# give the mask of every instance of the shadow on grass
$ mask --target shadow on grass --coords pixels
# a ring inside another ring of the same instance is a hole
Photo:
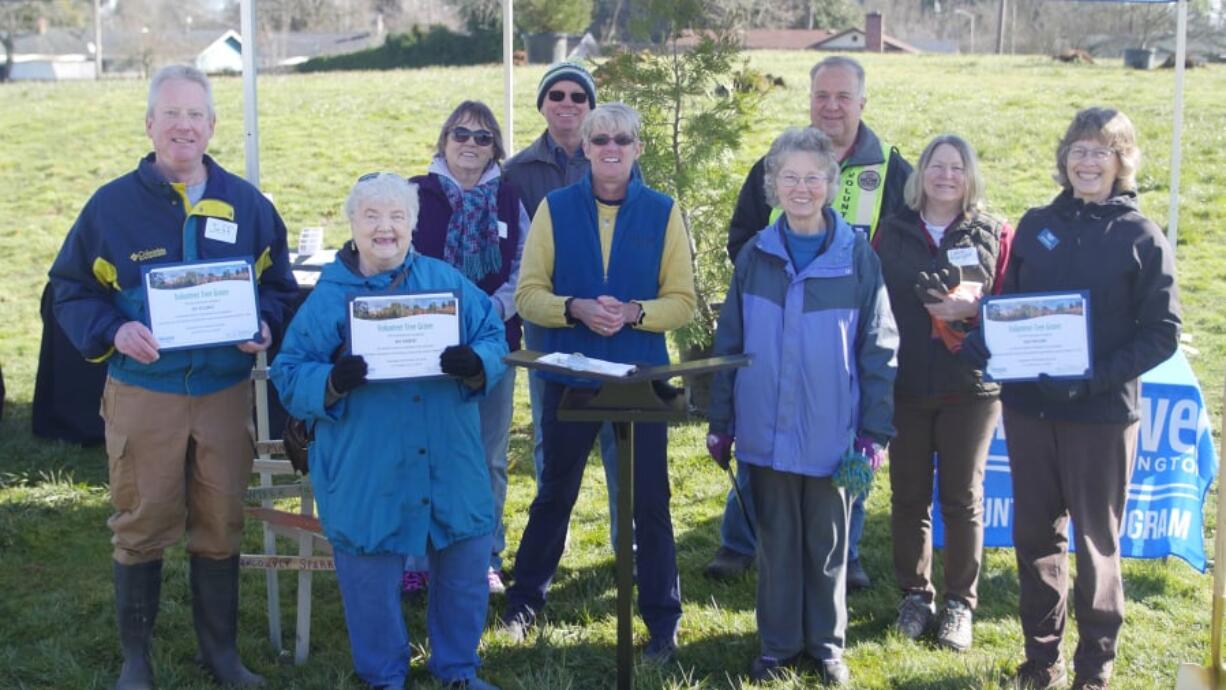
[[[102,446],[84,447],[68,442],[44,439],[33,435],[31,428],[32,405],[28,402],[16,402],[9,400],[6,404],[4,417],[0,424],[0,487],[16,484],[37,484],[49,477],[56,477],[95,486],[104,486],[107,478],[107,462]]]

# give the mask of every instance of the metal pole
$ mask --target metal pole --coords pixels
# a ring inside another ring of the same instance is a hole
[[[513,76],[514,61],[513,56],[513,0],[503,0],[503,50],[504,72],[504,115],[503,128],[506,151],[514,151],[514,122],[513,109],[514,105]]]
[[[998,19],[996,38],[996,54],[1000,55],[1004,53],[1005,34],[1005,26],[1007,11],[1008,0],[999,0]]]
[[[245,143],[245,176],[247,181],[258,188],[260,183],[256,79],[256,35],[255,0],[241,0],[240,15],[240,27],[242,42],[243,95]]]
[[[94,0],[93,6],[94,18],[94,51],[95,79],[99,81],[102,77],[103,68],[102,63],[102,55],[101,0]]]
[[[632,608],[634,586],[633,577],[634,553],[633,547],[634,537],[634,423],[618,421],[614,423],[618,460],[617,537],[616,548],[617,614],[617,690],[631,690],[634,686],[633,613]]]
[[[1186,54],[1187,4],[1186,0],[1178,0],[1177,9],[1177,19],[1174,120],[1172,141],[1170,194],[1167,236],[1173,256],[1176,252],[1177,234],[1179,213],[1180,185],[1181,145],[1183,111],[1184,85]]]

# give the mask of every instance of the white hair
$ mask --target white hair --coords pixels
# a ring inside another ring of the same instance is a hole
[[[362,207],[374,200],[392,200],[403,204],[408,217],[408,225],[410,229],[415,229],[419,208],[418,185],[394,173],[386,172],[378,172],[361,176],[353,186],[344,204],[344,211],[351,224]]]

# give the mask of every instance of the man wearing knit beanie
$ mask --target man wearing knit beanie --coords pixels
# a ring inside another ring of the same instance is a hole
[[[549,192],[575,183],[588,174],[590,163],[581,150],[580,125],[596,103],[595,82],[590,72],[578,63],[566,61],[553,64],[545,72],[538,85],[536,106],[546,120],[547,128],[537,139],[506,162],[503,168],[502,179],[515,185],[530,216],[534,216],[540,203]],[[600,436],[601,453],[607,481],[610,516],[611,544],[615,543],[617,467],[617,453],[611,424],[604,424]],[[544,386],[534,372],[528,378],[534,430],[534,465],[538,479],[543,466],[543,448],[540,430],[541,395]],[[525,321],[524,328],[525,346],[529,349],[540,349],[541,342],[537,327]]]

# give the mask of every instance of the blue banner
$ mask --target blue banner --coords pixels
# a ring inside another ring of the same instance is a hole
[[[1141,378],[1141,413],[1137,453],[1121,530],[1121,555],[1134,558],[1179,557],[1203,573],[1207,565],[1204,544],[1204,501],[1217,470],[1217,456],[1201,391],[1182,351]],[[985,547],[1011,547],[1013,511],[1012,486],[1003,426],[999,421],[989,451],[984,487]],[[943,527],[935,481],[932,515],[934,547],[943,546]]]

